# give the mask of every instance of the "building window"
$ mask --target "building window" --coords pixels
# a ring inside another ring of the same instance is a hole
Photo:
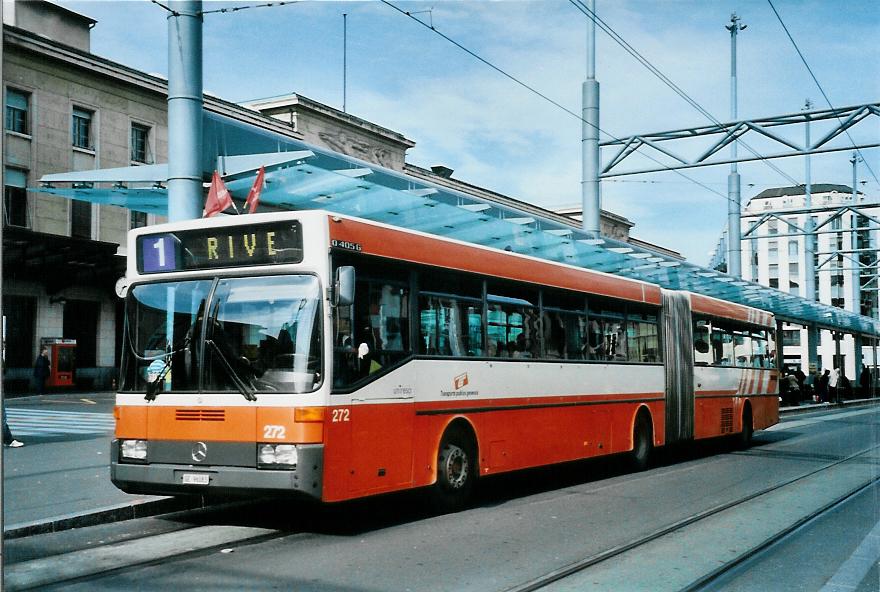
[[[801,342],[801,331],[796,329],[797,330],[783,330],[783,346],[800,346]]]
[[[3,220],[4,224],[13,226],[28,227],[27,194],[26,195],[27,174],[24,170],[6,167],[4,174],[4,197],[3,208],[4,216]]]
[[[92,203],[78,200],[71,200],[71,236],[81,238],[92,238]]]
[[[789,283],[789,293],[796,296],[799,295],[799,283],[795,281],[790,280]]]
[[[798,256],[799,252],[799,246],[797,240],[790,240],[788,244],[788,252],[790,260],[796,260]]]
[[[840,297],[841,298],[832,298],[831,301],[831,305],[835,307],[843,309],[844,308],[845,308],[844,298]]]
[[[777,278],[770,278],[769,281],[769,287],[778,289],[779,287],[779,279]]]
[[[72,146],[89,150],[93,149],[91,129],[93,113],[79,108],[74,108],[72,119]]]
[[[774,235],[778,234],[778,220],[773,219],[768,221],[767,226],[769,236],[770,235]]]
[[[768,275],[769,279],[779,279],[779,264],[772,264],[768,266]]]
[[[141,163],[150,163],[149,145],[148,141],[149,137],[150,128],[136,123],[131,123],[131,161]]]
[[[132,210],[130,213],[130,228],[132,229],[139,228],[147,226],[147,215],[145,212],[141,212]]]
[[[28,134],[28,111],[29,95],[20,91],[9,88],[6,91],[6,107],[5,130],[24,134]]]

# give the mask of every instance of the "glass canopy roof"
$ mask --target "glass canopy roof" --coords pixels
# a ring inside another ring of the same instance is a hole
[[[208,113],[204,121],[205,179],[217,167],[226,172],[225,181],[234,198],[244,201],[261,163],[276,163],[266,167],[266,184],[260,199],[261,205],[284,210],[322,209],[428,233],[654,283],[666,288],[685,290],[773,312],[781,320],[880,337],[880,321],[803,298],[689,263],[657,251],[604,237],[598,237],[551,218],[523,212],[511,206],[444,187]],[[168,177],[163,165],[154,165],[152,173],[145,167],[49,175],[40,180],[45,184],[78,181],[72,188],[41,187],[32,189],[66,198],[115,205],[139,211],[167,215],[167,191],[160,183]],[[238,171],[221,158],[214,160],[214,155],[239,156]],[[143,181],[154,174],[156,185],[137,188],[130,180]],[[113,184],[104,189],[94,184]]]

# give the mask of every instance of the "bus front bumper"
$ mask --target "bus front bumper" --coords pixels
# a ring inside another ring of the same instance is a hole
[[[323,445],[299,445],[297,466],[292,470],[263,469],[247,466],[201,465],[160,462],[138,463],[120,462],[117,440],[111,443],[111,480],[116,487],[128,493],[162,495],[252,496],[257,495],[301,495],[318,500],[322,498]]]

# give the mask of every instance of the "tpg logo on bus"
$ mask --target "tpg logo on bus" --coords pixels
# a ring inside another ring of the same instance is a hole
[[[453,390],[460,390],[469,384],[467,372],[454,378],[454,385]]]

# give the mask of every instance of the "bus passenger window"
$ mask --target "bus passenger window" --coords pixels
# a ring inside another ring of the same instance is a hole
[[[420,334],[419,353],[426,355],[454,356],[458,357],[482,355],[482,323],[481,306],[475,302],[461,302],[450,297],[428,295],[422,294],[419,301],[420,319]]]
[[[713,355],[710,340],[711,325],[708,321],[702,320],[695,320],[693,335],[694,359],[694,364],[707,366],[713,364]]]
[[[749,335],[738,332],[734,334],[734,347],[735,365],[738,367],[746,367],[750,366],[751,350],[751,339]]]
[[[538,315],[533,304],[527,299],[489,294],[487,298],[488,304],[488,323],[487,330],[489,342],[494,342],[499,357],[512,358],[531,358],[540,357],[541,345],[541,336],[539,328]]]
[[[734,358],[733,335],[726,330],[713,325],[711,336],[714,364],[721,366],[734,366]]]

